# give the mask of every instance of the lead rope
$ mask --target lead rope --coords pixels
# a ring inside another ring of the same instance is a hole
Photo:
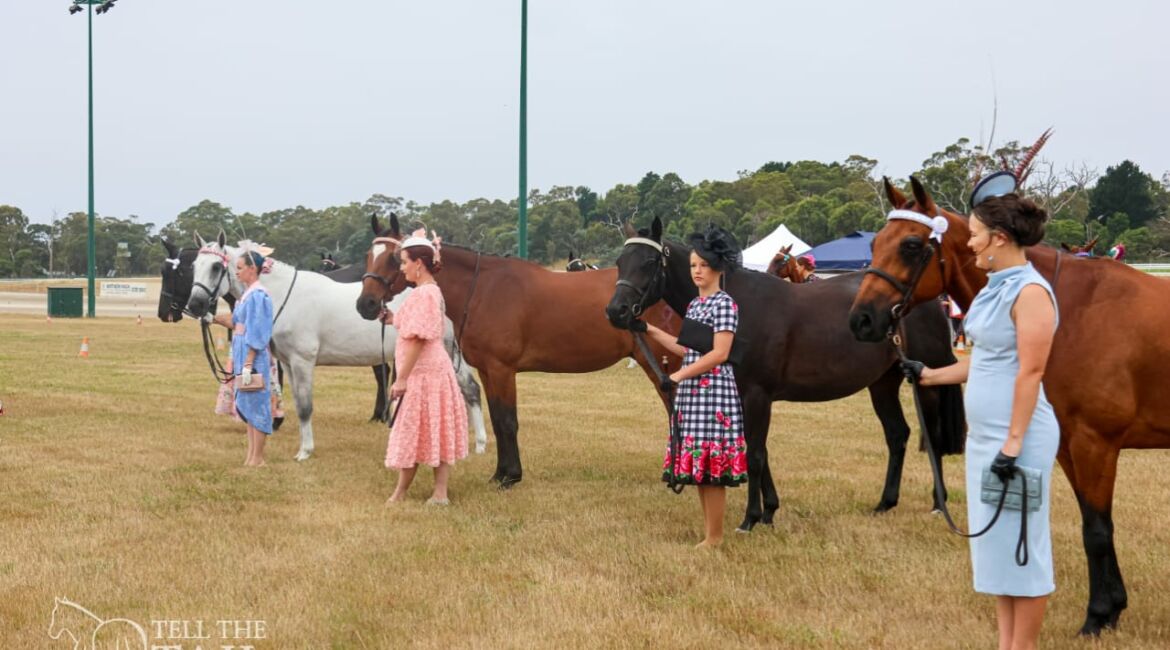
[[[947,524],[953,533],[965,538],[975,538],[986,534],[996,524],[1004,509],[1009,483],[1004,482],[995,513],[984,529],[974,533],[961,531],[953,521],[946,503],[946,491],[941,474],[940,460],[936,457],[919,396],[919,386],[917,380],[911,380],[913,398],[922,436],[924,441],[932,473],[936,500]],[[1028,563],[1027,543],[1027,490],[1025,481],[1021,510],[1021,528],[1016,550],[1015,560],[1020,567]],[[895,333],[892,325],[888,335],[898,355],[900,363],[908,361],[903,349],[903,341],[901,333]],[[1023,561],[1020,560],[1020,551],[1023,547]]]
[[[457,373],[461,370],[463,361],[461,341],[469,319],[471,302],[474,295],[480,273],[480,265],[482,254],[478,249],[476,252],[476,259],[470,289],[466,300],[459,330],[456,334],[455,341],[455,349],[458,366],[454,369]],[[445,311],[445,301],[444,303],[444,313]]]
[[[669,437],[670,463],[667,469],[668,473],[667,486],[676,494],[681,494],[686,485],[677,482],[674,469],[681,447],[681,435],[677,426],[678,408],[674,398],[674,391],[666,393],[672,407],[669,418]],[[657,380],[660,390],[662,385],[668,377],[665,372],[659,365],[641,332],[632,332],[636,344]]]

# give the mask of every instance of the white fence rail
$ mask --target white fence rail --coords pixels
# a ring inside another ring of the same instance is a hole
[[[1137,264],[1130,264],[1131,267],[1153,275],[1164,276],[1170,276],[1170,263],[1139,263]]]

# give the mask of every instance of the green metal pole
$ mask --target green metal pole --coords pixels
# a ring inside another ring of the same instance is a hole
[[[518,254],[521,259],[528,259],[527,224],[526,139],[526,57],[527,13],[527,0],[522,0],[521,56],[520,69],[520,100],[519,171],[519,201]]]
[[[93,95],[93,43],[92,30],[93,8],[92,2],[88,7],[89,91],[88,122],[89,129],[88,180],[88,216],[87,275],[88,281],[87,298],[88,302],[87,317],[95,318],[95,249],[94,182]]]

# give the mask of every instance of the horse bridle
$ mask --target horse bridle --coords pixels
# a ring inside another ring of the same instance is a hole
[[[391,277],[384,276],[368,271],[361,276],[362,281],[368,278],[376,280],[384,286],[387,291],[391,288],[401,275],[401,270],[400,266],[396,266],[394,275]],[[380,236],[374,238],[371,245],[375,246],[379,244],[393,244],[396,251],[401,242],[397,239],[389,237]],[[385,302],[383,295],[383,303]]]
[[[180,271],[181,265],[180,257],[164,259],[163,265],[170,264],[172,268],[172,273],[169,277],[169,281],[170,287],[166,286],[168,283],[164,282],[164,285],[160,291],[160,295],[164,298],[169,299],[168,310],[173,313],[177,312],[180,314],[186,313],[186,304],[177,304],[176,295],[173,291],[167,289],[180,285],[182,272]]]
[[[638,287],[627,280],[619,278],[616,282],[616,286],[628,288],[637,294],[638,299],[631,308],[634,317],[638,317],[655,302],[660,299],[665,290],[666,271],[669,255],[669,249],[662,244],[646,237],[630,237],[623,243],[623,247],[634,245],[643,245],[655,249],[659,255],[655,265],[655,271],[645,288]],[[652,289],[657,289],[657,294],[652,302],[648,300]]]
[[[890,212],[887,217],[888,221],[899,220],[912,221],[931,228],[931,234],[928,240],[928,244],[915,262],[909,282],[904,283],[886,271],[872,266],[864,271],[864,274],[872,274],[886,281],[902,294],[898,302],[891,307],[891,320],[889,332],[893,333],[899,322],[909,309],[910,301],[928,266],[932,257],[937,253],[940,276],[945,278],[945,261],[942,250],[942,237],[947,229],[947,221],[939,208],[938,215],[932,218],[907,210],[897,209]]]
[[[229,271],[230,260],[226,253],[220,252],[208,247],[203,247],[199,249],[198,254],[210,254],[219,257],[223,263],[218,276],[214,283],[214,290],[200,282],[193,282],[193,289],[197,288],[201,289],[208,295],[209,309],[215,304],[219,297],[219,291],[221,286]],[[192,314],[188,313],[188,315],[195,316]]]

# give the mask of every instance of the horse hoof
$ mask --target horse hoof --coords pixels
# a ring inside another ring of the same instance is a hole
[[[477,444],[475,448],[475,453],[477,454],[481,454],[485,453],[486,449],[486,444],[482,445]]]
[[[297,461],[304,461],[310,458],[312,453],[310,449],[309,451],[302,450],[296,454],[295,459]]]
[[[877,515],[883,514],[893,509],[897,505],[896,502],[892,503],[888,503],[883,501],[873,508],[872,514]]]
[[[499,491],[506,491],[510,489],[521,481],[521,477],[511,477],[505,476],[500,480],[498,488]]]
[[[736,530],[739,533],[751,533],[757,522],[750,519],[745,519],[739,526]]]
[[[273,430],[274,432],[279,430],[285,418],[283,417],[274,417],[273,420]]]

